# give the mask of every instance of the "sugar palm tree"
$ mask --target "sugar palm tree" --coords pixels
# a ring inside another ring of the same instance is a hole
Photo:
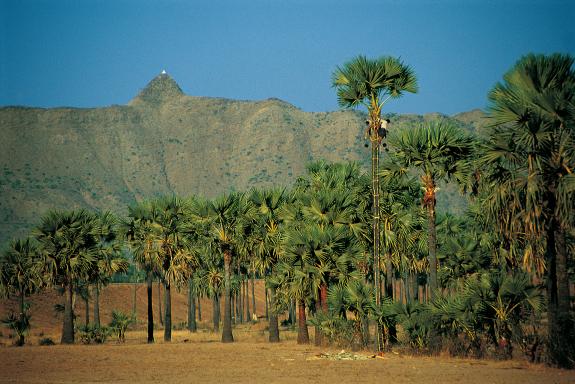
[[[369,59],[363,56],[359,56],[337,68],[333,74],[332,83],[337,90],[338,101],[340,106],[346,108],[355,108],[361,105],[367,107],[368,117],[366,135],[371,142],[372,158],[371,164],[372,172],[372,204],[373,220],[372,224],[373,238],[373,252],[375,285],[378,286],[379,280],[380,236],[379,207],[379,148],[387,133],[386,128],[387,124],[382,120],[381,111],[385,103],[391,98],[398,98],[405,92],[415,93],[418,89],[416,76],[411,68],[396,58],[386,56],[376,59]],[[375,289],[376,303],[380,304],[379,290]]]
[[[174,287],[178,288],[188,281],[197,265],[196,255],[191,248],[191,239],[193,230],[190,220],[190,215],[186,203],[181,199],[175,196],[160,198],[158,204],[159,214],[157,218],[157,223],[159,226],[159,271],[165,290],[164,341],[171,341],[171,331],[172,327],[171,314],[171,288]]]
[[[526,234],[528,256],[544,255],[546,268],[548,327],[550,360],[562,366],[571,367],[575,365],[575,336],[573,332],[573,319],[570,313],[570,305],[567,266],[567,233],[573,226],[575,207],[575,177],[573,173],[575,166],[575,84],[574,58],[570,55],[556,54],[547,56],[530,54],[520,59],[489,94],[492,125],[484,158],[484,163],[507,171],[510,176],[507,190],[515,197],[513,206],[522,220],[517,220],[521,231]]]
[[[427,211],[428,225],[428,257],[430,273],[430,285],[432,297],[438,288],[437,271],[438,267],[436,253],[437,244],[436,225],[436,194],[438,190],[438,182],[454,179],[464,185],[470,174],[470,160],[473,153],[474,143],[472,137],[466,134],[447,120],[440,120],[423,124],[416,128],[397,132],[389,139],[394,148],[392,155],[395,162],[404,167],[415,170],[419,173],[421,182],[424,190],[423,203]]]
[[[121,243],[118,230],[119,222],[117,218],[110,212],[103,212],[95,216],[93,234],[96,240],[96,267],[89,279],[89,283],[93,284],[94,300],[94,327],[100,327],[100,321],[99,300],[101,287],[107,285],[111,280],[114,274],[119,273],[124,273],[128,271],[129,263],[123,256],[121,252]]]
[[[152,288],[154,277],[159,269],[160,257],[159,258],[160,246],[159,236],[160,230],[157,220],[159,212],[155,202],[149,201],[143,201],[134,205],[128,207],[128,219],[122,224],[122,230],[130,248],[133,254],[134,261],[139,264],[146,274],[147,296],[147,343],[154,343],[153,295]]]
[[[283,189],[252,189],[249,196],[251,202],[255,210],[255,229],[252,235],[252,240],[254,244],[255,258],[255,266],[261,275],[263,275],[266,281],[266,291],[269,287],[270,293],[270,300],[272,304],[275,302],[275,293],[276,287],[269,284],[269,276],[275,264],[277,264],[281,250],[281,228],[283,224],[282,210],[289,200],[287,192]],[[278,317],[276,311],[268,311],[269,331],[269,342],[279,342],[279,334]]]
[[[26,313],[25,296],[38,292],[44,284],[42,273],[42,267],[36,243],[31,238],[25,239],[15,239],[10,242],[7,249],[3,252],[0,258],[0,297],[7,297],[13,294],[17,295],[19,300],[19,316],[14,318],[17,332],[19,337],[17,345],[21,346],[25,344],[25,336],[29,326],[28,317]]]
[[[34,229],[34,235],[40,245],[41,254],[46,274],[52,284],[59,286],[64,290],[65,295],[64,316],[61,343],[70,344],[74,342],[73,292],[80,281],[85,281],[96,266],[96,242],[92,233],[94,220],[92,214],[84,209],[76,211],[51,211],[43,217],[39,226]]]
[[[222,342],[234,342],[233,337],[231,323],[232,319],[231,306],[231,268],[234,255],[239,237],[242,232],[243,220],[247,220],[249,208],[246,198],[241,193],[230,193],[219,197],[209,202],[205,214],[203,218],[209,222],[209,232],[212,239],[218,246],[223,255],[224,267],[224,317],[222,333]]]

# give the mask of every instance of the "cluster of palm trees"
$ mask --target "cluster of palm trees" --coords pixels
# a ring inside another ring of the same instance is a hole
[[[188,287],[189,301],[188,329],[196,330],[196,297],[209,296],[214,302],[214,329],[219,327],[220,298],[224,300],[222,342],[233,342],[233,309],[243,297],[237,293],[249,273],[266,281],[270,342],[279,342],[278,315],[297,309],[298,343],[309,343],[308,324],[315,325],[315,343],[349,341],[380,350],[398,341],[399,326],[413,347],[432,350],[437,336],[479,354],[489,345],[511,354],[512,346],[525,342],[527,324],[542,324],[541,315],[546,314],[548,360],[565,367],[574,366],[574,332],[568,273],[574,247],[575,157],[575,75],[570,55],[525,55],[490,93],[489,126],[485,135],[476,138],[446,118],[402,130],[393,130],[381,113],[385,102],[418,89],[414,72],[394,57],[371,60],[360,56],[335,71],[333,81],[342,107],[366,106],[368,114],[366,134],[372,145],[371,175],[364,173],[358,164],[313,162],[291,188],[253,189],[247,192],[233,192],[211,199],[195,196],[184,199],[172,195],[130,205],[127,217],[120,221],[110,215],[80,211],[47,213],[33,233],[33,239],[12,241],[0,264],[1,293],[19,295],[24,319],[24,296],[48,285],[60,286],[66,296],[62,342],[74,341],[72,294],[80,284],[92,286],[96,299],[100,288],[115,273],[127,269],[124,252],[145,272],[148,291],[148,342],[153,342],[152,282],[159,278],[165,291],[164,340],[171,340],[171,291]],[[440,183],[455,183],[469,195],[466,215],[459,217],[436,211],[436,198]],[[389,154],[380,162],[380,148],[384,147]],[[539,298],[542,291],[546,294],[546,306]]]
[[[29,318],[25,304],[25,296],[37,292],[46,287],[58,287],[65,297],[61,343],[74,343],[74,324],[73,303],[75,293],[82,288],[87,292],[91,286],[95,296],[94,317],[97,326],[99,326],[99,315],[98,294],[101,287],[109,282],[115,273],[126,271],[129,263],[122,255],[118,240],[118,221],[109,211],[98,214],[84,210],[74,211],[53,211],[44,216],[29,238],[13,240],[3,254],[0,264],[0,289],[5,295],[16,294],[19,298],[20,310],[16,327],[21,329],[19,344],[24,344],[24,337]]]

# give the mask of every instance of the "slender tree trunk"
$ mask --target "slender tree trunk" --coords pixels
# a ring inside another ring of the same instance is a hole
[[[269,342],[279,342],[279,331],[278,316],[272,309],[269,313]],[[273,305],[275,298],[275,288],[270,288],[270,301]],[[267,310],[265,314],[268,314]],[[267,288],[266,291],[267,293]]]
[[[212,299],[213,311],[213,322],[214,332],[218,332],[219,330],[220,314],[220,310],[219,295],[215,292],[214,295]]]
[[[319,325],[315,325],[314,340],[314,345],[317,346],[321,346],[323,341],[323,335],[321,331],[321,329]],[[320,295],[319,290],[318,288],[317,299],[315,302],[315,314],[317,317],[321,311],[321,293]]]
[[[99,285],[95,284],[93,289],[94,297],[94,325],[97,329],[101,327],[100,312],[99,300],[100,296],[100,292]]]
[[[381,277],[380,272],[380,241],[381,237],[380,224],[380,205],[379,160],[379,148],[381,141],[379,134],[379,129],[381,128],[380,105],[375,105],[372,99],[372,104],[369,109],[370,119],[370,138],[372,150],[371,168],[372,174],[372,214],[373,220],[372,224],[373,238],[374,285],[375,291],[375,303],[378,308],[381,304],[381,300],[380,281]],[[383,335],[380,327],[376,327],[377,349],[378,352],[383,350]]]
[[[391,255],[387,254],[386,257],[385,263],[386,267],[385,282],[385,288],[384,292],[386,296],[393,299],[393,265],[391,259]]]
[[[298,303],[298,327],[297,344],[309,344],[310,343],[305,309],[305,302],[302,298]]]
[[[165,283],[165,313],[164,336],[164,341],[169,342],[171,341],[172,322],[171,309],[171,286],[169,283]]]
[[[424,182],[426,187],[425,198],[425,204],[427,208],[428,222],[428,244],[429,258],[428,258],[430,273],[430,277],[429,284],[431,299],[435,297],[436,292],[438,288],[437,274],[438,266],[436,254],[436,220],[435,203],[436,205],[435,196],[435,183],[431,176],[426,176]]]
[[[85,307],[85,327],[87,328],[90,322],[90,317],[89,299],[87,296],[82,299],[84,299]]]
[[[325,316],[328,312],[328,307],[327,298],[328,288],[326,283],[322,283],[319,288],[318,296],[319,300],[316,306],[316,311],[321,311]],[[324,345],[325,342],[323,333],[319,327],[316,327],[316,331],[315,344],[318,346]]]
[[[222,337],[221,341],[225,343],[234,342],[232,331],[231,317],[231,278],[230,274],[231,252],[227,249],[224,253],[224,288],[225,292],[224,301],[224,319],[223,326]]]
[[[252,320],[255,318],[257,321],[256,301],[255,294],[255,270],[252,270],[251,284],[252,304],[252,311],[254,316],[252,316]]]
[[[249,286],[248,275],[246,275],[245,284],[245,290],[244,288],[245,297],[246,317],[246,322],[248,322],[249,323],[251,319],[250,302],[249,297]]]
[[[20,312],[19,314],[20,324],[24,324],[25,318],[25,294],[24,289],[20,290],[19,300]],[[21,332],[19,335],[19,340],[17,344],[19,346],[23,346],[25,343],[25,337],[24,333],[26,332]]]
[[[200,295],[198,295],[197,298],[198,317],[198,321],[201,322],[202,320],[201,300],[201,299]]]
[[[65,295],[64,314],[62,334],[61,341],[62,344],[74,344],[74,330],[73,307],[73,287],[71,283],[70,283],[65,286]]]
[[[546,260],[547,272],[547,297],[549,353],[551,362],[563,368],[573,368],[575,364],[575,336],[574,323],[570,313],[570,301],[568,281],[566,236],[564,231],[557,219],[553,218],[548,228]],[[554,199],[549,198],[550,207],[554,207]]]
[[[194,288],[191,279],[188,283],[188,330],[191,332],[197,332],[196,315],[196,302],[194,294]]]
[[[264,288],[265,300],[265,316],[266,320],[269,320],[269,310],[268,293],[268,288]]]
[[[147,283],[147,343],[154,343],[154,328],[153,305],[153,277],[151,272],[147,272],[146,285]]]
[[[162,309],[162,292],[161,294],[162,289],[162,285],[160,281],[158,279],[158,285],[157,283],[158,289],[158,299],[159,313],[159,317],[160,325],[163,326],[164,324],[164,313]]]

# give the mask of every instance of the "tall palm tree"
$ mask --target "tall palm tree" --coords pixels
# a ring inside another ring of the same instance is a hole
[[[103,212],[95,216],[93,234],[96,240],[96,267],[89,279],[89,283],[93,284],[94,300],[94,327],[100,327],[100,321],[99,300],[101,287],[107,285],[111,280],[115,273],[124,273],[128,271],[129,263],[123,256],[121,252],[121,243],[118,230],[119,222],[117,218],[110,212]]]
[[[74,342],[73,292],[80,281],[85,281],[96,266],[96,242],[92,232],[94,223],[93,214],[85,210],[75,211],[51,211],[43,217],[39,226],[34,229],[34,235],[39,243],[46,273],[51,283],[62,287],[65,294],[64,316],[61,343],[70,344]]]
[[[231,299],[231,284],[232,262],[238,241],[238,237],[243,231],[242,227],[247,220],[249,208],[247,202],[243,194],[237,193],[230,193],[219,197],[209,202],[207,206],[207,212],[200,212],[204,214],[203,219],[209,223],[210,233],[212,239],[218,246],[223,255],[224,267],[224,317],[222,333],[222,342],[233,342],[232,326]]]
[[[171,313],[171,288],[174,287],[178,288],[188,281],[193,272],[193,268],[197,265],[197,261],[195,253],[191,250],[191,235],[193,230],[190,221],[190,216],[187,205],[183,200],[175,196],[161,198],[158,202],[159,214],[157,220],[159,227],[159,271],[165,290],[164,341],[171,341],[171,332],[172,328]]]
[[[393,160],[401,166],[416,170],[419,174],[422,185],[424,189],[423,204],[427,210],[428,226],[428,243],[431,295],[433,296],[438,288],[437,271],[438,267],[436,253],[437,244],[436,225],[436,194],[438,190],[438,182],[454,179],[465,185],[470,173],[470,159],[473,154],[474,144],[473,138],[446,120],[425,123],[414,129],[404,130],[397,132],[389,138],[394,149],[392,153]]]
[[[573,319],[570,313],[570,301],[567,266],[567,232],[573,227],[575,206],[575,177],[573,173],[575,165],[575,73],[573,67],[575,60],[571,55],[555,54],[547,56],[530,54],[520,59],[489,94],[492,128],[483,160],[485,164],[505,169],[510,177],[509,190],[515,192],[514,206],[522,219],[518,221],[527,238],[527,250],[533,255],[544,255],[546,271],[548,324],[550,360],[562,366],[571,367],[575,365],[575,336],[573,332]]]
[[[122,228],[124,235],[133,254],[134,261],[138,263],[145,272],[146,276],[147,294],[147,343],[154,343],[153,294],[152,288],[154,277],[159,269],[160,258],[159,256],[160,248],[159,231],[160,229],[157,220],[159,213],[156,203],[151,201],[144,201],[128,207],[128,220],[123,223]]]
[[[41,261],[36,243],[32,239],[28,238],[26,239],[15,239],[10,242],[8,247],[0,257],[0,297],[7,297],[12,294],[16,294],[19,300],[18,331],[19,338],[17,345],[21,346],[25,344],[25,336],[27,331],[28,321],[25,304],[25,296],[35,293],[44,285]]]
[[[379,285],[380,230],[379,213],[379,148],[386,135],[387,122],[382,120],[381,111],[384,104],[391,98],[398,98],[405,92],[415,93],[418,89],[416,76],[411,68],[403,63],[397,58],[386,56],[376,59],[369,59],[363,56],[359,56],[337,68],[333,74],[332,83],[337,90],[338,101],[340,106],[346,108],[355,108],[361,105],[367,107],[368,117],[366,135],[371,142],[372,158],[371,164],[372,170],[372,203],[373,221],[372,225],[373,237],[373,250],[375,286]],[[381,300],[378,289],[375,289],[375,303],[379,304]],[[379,345],[377,349],[381,350],[383,346]]]
[[[252,238],[255,253],[254,266],[266,280],[266,291],[269,287],[270,293],[270,302],[275,303],[275,293],[276,287],[269,284],[269,276],[275,264],[277,264],[281,250],[281,228],[283,224],[282,210],[288,201],[288,193],[283,189],[253,189],[250,193],[249,198],[255,209],[255,230],[253,231]],[[276,311],[268,311],[269,331],[269,342],[279,342],[279,330],[278,317]]]

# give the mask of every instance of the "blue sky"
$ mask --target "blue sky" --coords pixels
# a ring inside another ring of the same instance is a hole
[[[410,113],[438,112],[452,114],[486,106],[487,93],[511,66],[524,54],[561,52],[575,55],[575,1],[545,0],[394,0],[370,1],[284,0],[126,1],[58,0],[52,1],[0,0],[0,105],[95,107],[127,103],[154,77],[165,69],[187,94],[249,100],[280,98],[306,111],[330,111],[338,109],[335,92],[330,83],[333,69],[360,54],[372,57],[387,55],[399,57],[413,68],[419,80],[420,93],[389,102],[383,112]]]

